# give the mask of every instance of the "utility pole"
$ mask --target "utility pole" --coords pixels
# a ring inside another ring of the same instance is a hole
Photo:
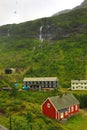
[[[12,130],[12,119],[10,114],[10,130]]]

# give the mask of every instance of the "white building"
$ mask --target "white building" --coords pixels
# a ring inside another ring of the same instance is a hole
[[[71,80],[71,90],[87,90],[87,80]]]
[[[47,89],[57,88],[58,86],[58,78],[56,77],[33,77],[31,78],[24,78],[23,83],[24,81],[24,86],[29,87],[31,88],[29,89],[45,89],[49,88]]]

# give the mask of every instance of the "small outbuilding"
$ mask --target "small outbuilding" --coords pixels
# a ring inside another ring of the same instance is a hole
[[[12,74],[16,72],[17,71],[13,68],[8,68],[6,69],[5,70],[5,74]]]
[[[78,100],[77,100],[73,94],[66,94],[62,95],[53,97],[48,97],[44,102],[42,105],[42,113],[47,116],[54,119],[61,120],[65,118],[71,117],[70,116],[75,114],[75,113],[79,112],[79,104],[80,104]]]

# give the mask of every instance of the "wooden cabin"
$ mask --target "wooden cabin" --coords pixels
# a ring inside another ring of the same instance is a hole
[[[54,119],[61,120],[65,118],[71,117],[70,116],[75,114],[75,113],[79,112],[79,102],[75,97],[73,94],[65,94],[60,96],[49,97],[46,99],[42,105],[42,112],[44,115]]]

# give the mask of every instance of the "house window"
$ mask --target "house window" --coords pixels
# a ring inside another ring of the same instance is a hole
[[[47,84],[49,84],[49,81],[47,81]]]
[[[75,105],[75,110],[78,110],[78,107],[79,106]]]
[[[51,84],[53,84],[53,81],[51,81]]]
[[[49,86],[52,88],[53,88],[53,85]]]
[[[42,84],[41,88],[45,87],[43,86]]]
[[[24,83],[27,84],[27,81]]]
[[[50,108],[50,103],[47,103],[47,107]]]
[[[69,114],[71,111],[70,110],[70,106],[69,109]]]
[[[61,113],[61,119],[64,118],[64,113]]]
[[[65,113],[66,117],[68,114],[67,110]]]
[[[49,85],[45,86],[49,88]]]
[[[52,86],[53,85],[49,85],[50,89]]]
[[[74,111],[74,107],[72,105],[71,110],[72,113]]]
[[[43,82],[44,86],[46,83],[44,80]]]

